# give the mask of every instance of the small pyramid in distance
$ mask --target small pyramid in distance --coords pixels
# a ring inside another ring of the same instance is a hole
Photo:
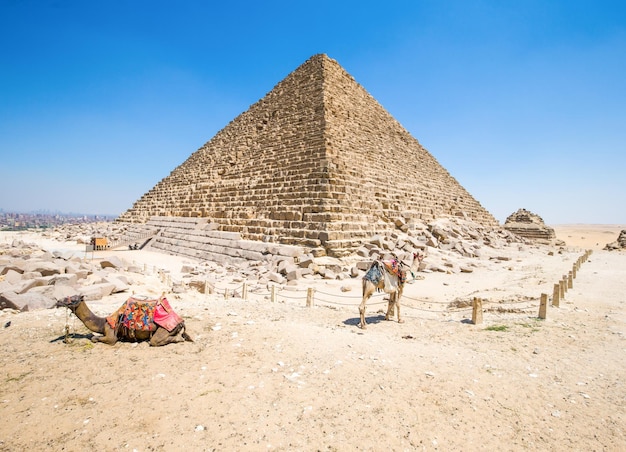
[[[352,251],[373,235],[396,229],[399,218],[405,224],[428,222],[442,216],[462,216],[485,226],[498,226],[497,220],[472,197],[383,107],[334,60],[322,53],[309,59],[291,73],[262,98],[237,117],[138,200],[116,220],[121,222],[144,223],[154,216],[204,217],[221,230],[240,233],[243,238],[325,249],[329,256],[342,256]]]

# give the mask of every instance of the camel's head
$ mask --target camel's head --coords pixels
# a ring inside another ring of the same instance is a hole
[[[65,307],[71,310],[74,310],[80,303],[84,301],[84,295],[74,295],[72,296],[66,297],[58,301],[57,302],[56,307]]]

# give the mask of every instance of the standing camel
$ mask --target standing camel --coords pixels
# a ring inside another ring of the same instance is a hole
[[[400,299],[402,295],[407,271],[401,267],[407,267],[408,271],[413,274],[422,260],[424,255],[417,253],[413,253],[413,258],[410,266],[396,259],[389,261],[385,261],[377,260],[373,262],[363,278],[363,296],[362,301],[359,307],[360,319],[359,327],[366,330],[365,312],[366,302],[376,290],[382,290],[389,294],[388,309],[384,320],[390,320],[395,306],[397,310],[398,323],[404,323],[400,315]]]
[[[159,346],[186,341],[193,342],[192,338],[186,333],[183,319],[174,312],[169,303],[163,296],[157,300],[139,300],[131,298],[119,309],[108,317],[100,317],[94,314],[85,303],[83,295],[76,295],[57,301],[57,307],[66,307],[79,318],[90,331],[103,335],[91,337],[92,342],[100,342],[110,345],[115,344],[118,340],[137,341],[149,341],[151,346]],[[126,309],[139,306],[144,309]]]

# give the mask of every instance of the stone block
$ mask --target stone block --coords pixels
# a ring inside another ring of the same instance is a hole
[[[103,283],[108,283],[114,286],[112,293],[117,293],[127,291],[129,287],[128,283],[123,281],[121,278],[116,275],[108,275],[103,278]]]
[[[47,279],[47,285],[75,285],[78,280],[77,274],[61,274],[59,275],[55,275]]]
[[[48,284],[40,279],[30,279],[26,280],[23,280],[13,285],[17,294],[23,294],[27,292],[31,289],[38,286],[46,285]]]
[[[99,300],[111,294],[115,289],[115,285],[110,283],[100,283],[98,284],[94,284],[89,286],[85,286],[78,288],[77,293],[84,296],[86,301]]]
[[[286,276],[287,282],[299,279],[301,279],[303,275],[303,269],[301,268],[292,268],[291,270],[287,272]]]
[[[7,274],[10,270],[17,273],[22,274],[24,273],[24,266],[23,268],[24,261],[20,260],[22,263],[22,265],[17,265],[17,260],[12,260],[12,261],[9,265],[7,262],[7,265],[3,266],[0,272],[0,276]]]
[[[12,269],[10,269],[5,273],[4,274],[4,281],[8,282],[9,283],[17,283],[22,280],[22,272],[19,272]]]
[[[117,269],[122,269],[125,267],[125,263],[119,258],[116,256],[110,256],[106,258],[105,258],[100,262],[100,266],[103,268],[111,267]]]
[[[22,311],[28,311],[53,308],[56,304],[57,301],[43,294],[34,292],[25,294],[17,294],[14,292],[5,292],[0,295],[0,308],[3,309],[7,308],[16,309]]]
[[[24,266],[24,273],[33,272],[37,272],[44,276],[48,276],[56,274],[60,274],[65,272],[65,265],[60,265],[54,262],[40,260],[32,262],[28,261]]]
[[[287,281],[286,280],[283,276],[276,272],[269,272],[267,275],[267,279],[272,282],[274,282],[279,284],[283,284]]]

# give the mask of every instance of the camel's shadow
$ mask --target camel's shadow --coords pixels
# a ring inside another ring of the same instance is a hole
[[[377,315],[373,316],[365,317],[366,322],[368,325],[373,324],[377,324],[383,321],[384,321],[385,317],[384,315]],[[358,326],[360,323],[360,318],[358,317],[353,318],[346,319],[343,323],[346,325],[351,326]]]
[[[91,339],[94,335],[91,333],[83,334],[75,333],[71,333],[73,334],[68,334],[67,336],[64,334],[54,339],[50,340],[50,343],[63,342],[64,342],[69,339],[69,340],[80,339],[87,339],[91,340]]]

